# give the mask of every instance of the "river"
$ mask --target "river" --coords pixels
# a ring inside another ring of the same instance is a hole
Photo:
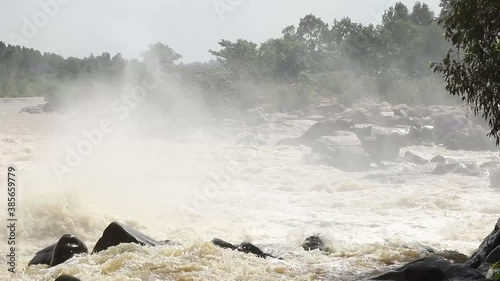
[[[310,120],[292,119],[252,128],[231,120],[209,122],[187,128],[182,122],[172,118],[157,119],[146,124],[132,116],[122,121],[110,112],[98,114],[71,113],[35,114],[18,113],[22,107],[41,103],[41,99],[0,99],[0,166],[1,184],[5,190],[7,166],[15,165],[18,181],[16,274],[9,273],[5,264],[0,272],[0,280],[53,280],[63,272],[86,280],[357,280],[420,256],[423,244],[440,250],[455,250],[469,255],[492,229],[500,213],[499,193],[490,187],[487,171],[475,177],[458,174],[432,175],[428,167],[405,162],[393,163],[387,169],[356,173],[346,173],[330,167],[305,165],[301,159],[310,149],[304,146],[274,146],[277,140],[290,136],[298,136],[313,124]],[[56,267],[26,266],[36,251],[55,242],[63,234],[70,233],[84,241],[91,250],[107,225],[115,219],[160,240],[168,239],[181,243],[175,246],[143,247],[133,244],[123,244],[95,255],[80,256]],[[497,152],[464,152],[424,146],[401,148],[401,154],[409,150],[428,159],[439,154],[463,162],[483,163],[500,158]],[[216,247],[209,242],[216,237],[234,243],[249,241],[284,260],[265,259]],[[305,237],[320,233],[330,250],[328,254],[316,251],[306,252],[300,246]],[[0,232],[2,257],[8,250],[7,231]],[[103,119],[111,121],[112,132],[97,132]],[[6,192],[2,193],[0,206],[2,217],[6,218]],[[242,141],[245,135],[257,135],[268,142]],[[78,149],[86,155],[74,155]]]

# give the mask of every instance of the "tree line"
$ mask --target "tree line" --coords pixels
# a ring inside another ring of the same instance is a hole
[[[125,60],[120,54],[112,55],[106,52],[98,56],[92,55],[84,58],[64,57],[51,53],[42,53],[27,47],[8,45],[0,41],[0,97],[46,96],[53,99],[68,97],[84,99],[88,92],[70,95],[66,90],[68,85],[75,84],[101,83],[119,86],[125,79],[129,82],[146,74],[146,64],[154,62],[169,72],[183,90],[199,97],[208,104],[215,106],[229,103],[242,109],[264,104],[273,109],[284,111],[298,109],[321,97],[336,97],[346,104],[364,96],[370,96],[397,103],[431,103],[444,102],[446,95],[437,94],[444,89],[444,83],[429,67],[429,62],[440,60],[452,46],[443,36],[444,29],[438,25],[436,16],[426,3],[417,2],[411,9],[399,2],[385,11],[379,24],[364,25],[353,21],[348,17],[328,23],[311,13],[301,18],[297,25],[284,27],[281,37],[257,43],[242,39],[234,41],[220,40],[218,50],[208,50],[216,58],[206,63],[183,63],[178,61],[183,57],[164,43],[151,44],[140,59]],[[132,80],[129,73],[134,73]]]

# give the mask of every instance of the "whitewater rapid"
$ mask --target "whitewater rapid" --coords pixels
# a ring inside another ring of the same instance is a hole
[[[358,280],[367,273],[385,270],[388,266],[411,260],[422,254],[422,245],[470,254],[492,229],[500,213],[499,193],[490,187],[487,170],[477,177],[458,174],[432,175],[428,167],[403,162],[391,164],[387,169],[358,173],[346,173],[330,167],[303,165],[302,157],[310,151],[308,147],[274,146],[279,139],[298,136],[314,123],[309,120],[292,119],[267,126],[251,128],[230,120],[216,121],[211,125],[187,127],[170,118],[144,124],[134,119],[121,123],[76,167],[59,179],[54,171],[54,163],[64,163],[67,150],[82,140],[82,131],[95,129],[104,115],[89,116],[81,113],[33,114],[18,114],[21,107],[41,103],[41,99],[0,100],[0,170],[2,191],[6,189],[5,171],[9,165],[17,166],[19,181],[18,263],[16,275],[9,273],[5,264],[0,269],[0,280],[53,280],[62,273],[76,276],[84,280]],[[92,248],[106,226],[113,220],[123,222],[159,240],[169,239],[181,243],[176,246],[149,248],[132,244],[118,246],[98,254],[78,257],[51,269],[41,265],[27,267],[28,262],[38,250],[53,243],[66,232],[75,235]],[[499,159],[497,152],[476,152],[450,151],[437,147],[406,147],[401,149],[401,154],[408,150],[430,159],[438,154],[464,162],[483,163]],[[215,247],[209,241],[216,237],[234,243],[248,241],[285,260],[264,259]],[[306,252],[299,246],[305,238],[317,233],[323,236],[332,253]],[[3,257],[7,251],[7,232],[3,230],[0,234],[0,250]],[[257,135],[269,143],[240,141],[246,135]],[[6,190],[0,197],[2,219],[6,217]]]

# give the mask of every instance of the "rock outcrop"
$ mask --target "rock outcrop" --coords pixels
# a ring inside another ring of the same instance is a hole
[[[373,278],[371,280],[402,281],[457,281],[461,280],[476,281],[484,281],[484,276],[476,270],[464,264],[459,263],[455,263],[437,256],[432,256],[430,257],[424,258],[413,261],[395,270]]]
[[[34,258],[27,265],[45,264],[51,266],[55,266],[64,262],[70,259],[75,255],[80,254],[87,254],[88,250],[85,244],[80,240],[74,236],[69,234],[65,234],[60,238],[58,242],[45,248],[41,250],[36,253]]]
[[[218,238],[214,238],[211,242],[215,245],[225,249],[237,250],[244,253],[250,253],[262,258],[266,258],[269,257],[278,259],[282,259],[280,258],[276,257],[268,253],[264,253],[261,249],[251,243],[247,242],[243,242],[239,245],[235,245],[225,241]]]
[[[347,131],[338,131],[332,136],[321,137],[311,146],[311,155],[309,155],[307,159],[310,164],[322,164],[332,166],[341,170],[350,172],[365,171],[369,169],[372,160],[368,153],[366,152],[357,136],[353,132]]]
[[[104,231],[101,237],[97,242],[92,252],[92,254],[108,249],[110,247],[118,245],[122,243],[134,243],[142,245],[154,246],[165,245],[165,242],[158,241],[132,228],[117,222],[112,222]]]

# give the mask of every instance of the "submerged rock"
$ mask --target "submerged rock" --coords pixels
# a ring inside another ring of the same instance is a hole
[[[312,145],[311,150],[312,154],[317,154],[324,156],[319,164],[324,164],[349,172],[356,172],[369,170],[372,160],[363,147],[357,136],[353,132],[345,131],[337,131],[334,136],[321,137]]]
[[[302,248],[307,251],[316,250],[325,251],[324,243],[323,242],[319,235],[314,235],[305,239],[305,240],[302,245]]]
[[[273,258],[282,259],[269,254],[264,252],[256,246],[251,243],[247,242],[243,242],[239,245],[235,245],[220,239],[216,238],[214,238],[211,242],[215,245],[225,249],[237,250],[241,252],[248,253],[246,254],[250,253],[262,258],[270,257]]]
[[[235,250],[239,247],[223,240],[216,238],[214,238],[211,242],[215,245],[216,245],[222,248],[227,249]]]
[[[484,280],[484,276],[474,269],[464,264],[458,263],[453,263],[445,259],[435,256],[419,259],[411,262],[397,269],[373,278],[370,280],[413,281],[451,281],[455,280],[482,281]]]
[[[432,163],[439,163],[443,164],[447,162],[446,158],[440,155],[438,155],[434,157],[429,161]]]
[[[134,243],[142,245],[154,246],[165,245],[165,242],[161,242],[154,239],[132,228],[117,222],[112,222],[104,231],[102,236],[97,242],[92,252],[92,254],[108,249],[110,247],[118,245],[122,243]]]
[[[430,162],[426,159],[422,157],[417,155],[414,153],[410,151],[406,151],[404,155],[404,159],[409,162],[419,165],[424,165],[429,163]]]
[[[448,164],[438,164],[435,168],[432,173],[436,175],[442,175],[450,173],[468,173],[472,171],[463,164],[459,163],[450,163]]]
[[[70,259],[77,254],[87,254],[88,250],[85,244],[80,240],[74,236],[69,234],[65,234],[60,238],[58,242],[45,248],[41,250],[36,253],[34,258],[28,263],[28,266],[32,265],[41,264],[45,264],[51,266],[55,266],[64,262]]]

